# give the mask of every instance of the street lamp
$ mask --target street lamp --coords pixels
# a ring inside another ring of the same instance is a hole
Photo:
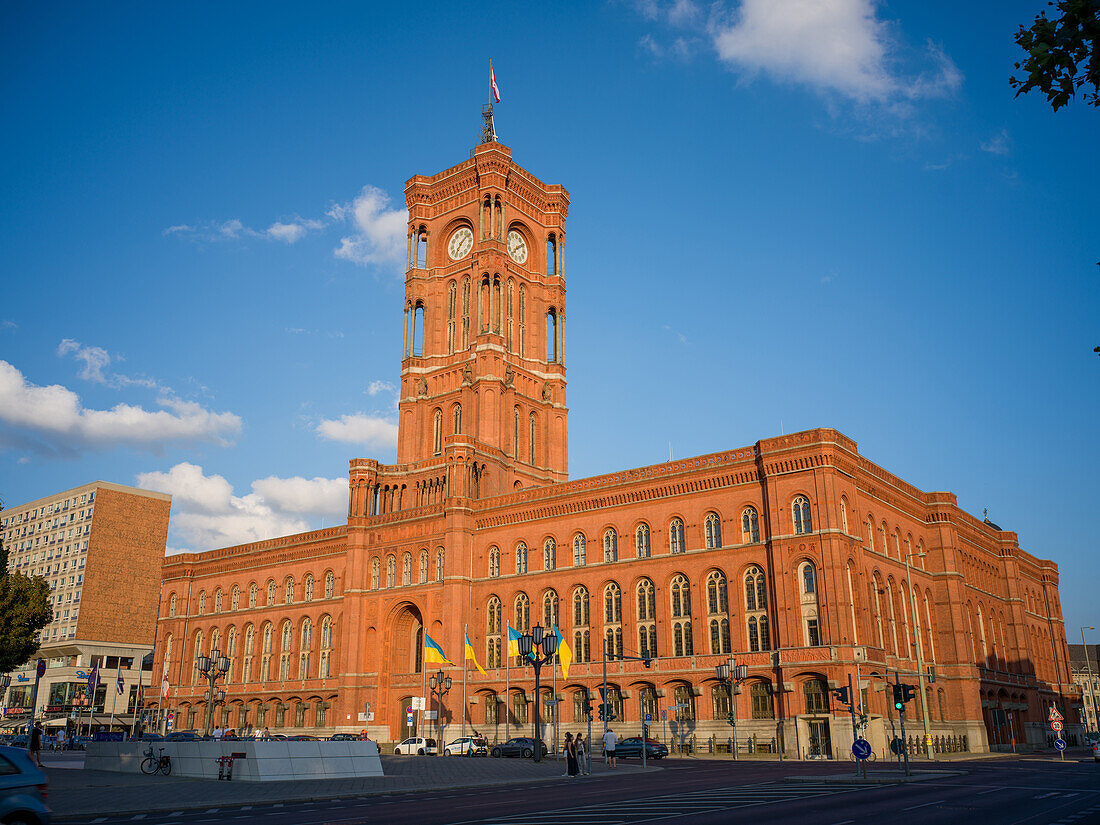
[[[1100,730],[1100,712],[1097,708],[1096,692],[1093,686],[1093,680],[1088,652],[1085,642],[1084,629],[1095,630],[1094,626],[1082,626],[1081,630],[1082,644],[1085,657],[1088,679],[1089,690],[1092,701],[1096,727]]]
[[[210,656],[198,656],[197,665],[199,671],[208,682],[209,686],[204,695],[208,709],[206,721],[204,735],[209,735],[211,730],[215,708],[225,703],[225,691],[216,688],[216,683],[218,679],[225,677],[231,665],[230,659],[222,655],[219,649],[215,648],[211,652]]]
[[[558,638],[556,634],[544,635],[544,629],[541,625],[537,625],[532,628],[531,633],[522,635],[518,640],[518,648],[520,656],[530,661],[534,668],[535,676],[534,729],[535,733],[534,760],[540,763],[542,754],[542,739],[540,731],[539,697],[540,689],[539,681],[541,668],[556,652],[558,645]]]
[[[432,675],[429,679],[429,687],[433,696],[436,700],[437,716],[437,725],[439,732],[439,741],[437,745],[437,755],[443,753],[444,744],[443,740],[442,713],[442,699],[451,688],[453,679],[449,676],[445,676],[441,669],[437,675]],[[427,746],[424,751],[427,753]]]
[[[916,650],[918,677],[924,732],[924,742],[927,758],[933,759],[932,737],[930,730],[930,720],[926,697],[925,676],[922,658],[922,641],[917,623],[915,594],[912,586],[909,559],[911,557],[925,558],[926,552],[905,554],[905,562],[907,581],[910,598],[911,616],[916,644]]]
[[[736,761],[736,718],[734,692],[734,687],[742,684],[747,677],[748,665],[738,665],[734,657],[730,655],[726,662],[716,665],[717,679],[728,686],[730,701],[730,710],[728,721],[732,728],[732,756]]]

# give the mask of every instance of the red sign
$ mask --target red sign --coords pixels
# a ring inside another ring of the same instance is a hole
[[[1058,721],[1053,721],[1049,724],[1051,724],[1052,731],[1059,732],[1063,730],[1063,726],[1062,722]]]
[[[1053,722],[1059,722],[1063,721],[1064,717],[1060,714],[1056,708],[1052,706],[1050,709],[1048,719]]]

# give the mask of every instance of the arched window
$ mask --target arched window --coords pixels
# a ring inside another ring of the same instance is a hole
[[[577,567],[586,565],[587,558],[586,555],[586,538],[583,533],[578,533],[574,536],[573,543],[573,565]]]
[[[309,678],[310,664],[310,659],[312,647],[312,632],[313,628],[311,620],[307,617],[302,622],[300,633],[299,661],[298,678],[303,679]]]
[[[331,617],[326,615],[322,618],[321,627],[321,632],[319,666],[318,678],[326,678],[330,676],[330,664],[332,641],[332,621]]]
[[[618,560],[617,537],[617,533],[612,527],[604,531],[603,538],[604,562],[614,562]]]
[[[223,592],[220,587],[215,590],[214,605],[214,614],[220,614],[223,610]]]
[[[670,591],[674,656],[688,656],[693,655],[693,644],[691,622],[691,607],[690,586],[685,576],[678,574],[672,579]]]
[[[334,598],[335,578],[334,574],[331,571],[326,573],[325,578],[325,598],[328,599]]]
[[[457,287],[455,282],[451,281],[448,285],[448,305],[447,338],[447,354],[453,354],[455,342],[455,324],[457,297]]]
[[[610,659],[619,659],[623,654],[622,621],[622,601],[621,590],[617,583],[611,582],[604,588],[604,621],[605,629],[604,633],[606,657]]]
[[[311,602],[314,597],[314,579],[312,574],[306,574],[304,581],[304,602]]]
[[[198,599],[198,615],[205,615],[206,611],[206,595],[205,591],[200,591]]]
[[[402,585],[407,586],[412,584],[412,556],[411,552],[407,551],[402,554]]]
[[[386,573],[385,585],[388,589],[394,587],[396,583],[396,560],[394,555],[392,553],[386,557]]]
[[[648,525],[643,522],[636,529],[636,554],[637,558],[647,558],[651,557],[650,529]]]
[[[816,594],[816,583],[815,568],[812,563],[807,562],[802,565],[801,573],[802,587],[803,594]]]
[[[268,682],[270,679],[270,661],[272,650],[273,624],[270,621],[264,624],[262,631],[262,645],[260,675],[260,682]]]
[[[548,570],[552,570],[556,569],[556,541],[552,538],[547,538],[544,543],[544,569]]]
[[[427,549],[421,549],[419,556],[419,574],[418,581],[422,584],[427,583],[429,576],[429,555]]]
[[[234,585],[231,592],[231,610],[236,612],[239,608],[240,596],[240,588],[238,585]]]
[[[513,411],[513,447],[512,454],[518,461],[520,449],[520,431],[521,413],[520,409],[517,405]]]
[[[732,700],[729,684],[714,685],[711,689],[712,707],[712,718],[715,720],[728,720],[732,711]]]
[[[514,603],[514,627],[522,633],[527,633],[530,629],[530,602],[529,598],[525,593],[521,592],[516,597]]]
[[[812,533],[812,525],[809,501],[805,496],[797,496],[792,503],[792,510],[794,529],[794,533],[798,535]]]
[[[177,596],[175,593],[171,593],[169,600],[169,606],[168,617],[175,617],[177,608]]]
[[[657,658],[656,630],[655,589],[653,582],[649,578],[644,578],[637,584],[638,626],[639,652],[642,657]]]
[[[874,531],[873,518],[869,514],[866,524],[866,531],[867,545],[869,550],[873,551],[875,550],[874,539]]]
[[[576,662],[591,662],[590,607],[589,591],[582,585],[573,590],[573,614],[574,636],[573,654]]]
[[[555,590],[549,589],[544,593],[542,603],[543,609],[542,613],[543,625],[548,632],[552,632],[553,627],[556,625],[558,616],[558,603],[559,599]]]
[[[676,714],[678,721],[683,722],[689,722],[694,721],[696,717],[695,704],[695,696],[690,686],[686,685],[677,685],[673,692],[674,701],[677,707]]]
[[[487,608],[487,632],[486,636],[487,642],[487,668],[499,668],[501,664],[502,605],[500,599],[494,595],[489,600]]]
[[[518,353],[521,358],[525,356],[526,320],[526,288],[524,284],[520,284],[519,290],[518,333]]]
[[[808,679],[803,685],[806,714],[824,714],[829,712],[828,690],[825,682],[820,679]]]
[[[536,446],[537,424],[537,415],[532,411],[529,416],[529,437],[528,450],[529,452],[528,463],[533,465],[536,464]]]
[[[257,606],[258,594],[258,588],[256,584],[252,583],[249,588],[249,602],[248,604],[249,608],[254,608]]]
[[[277,589],[274,580],[269,580],[266,586],[267,600],[266,602],[267,606],[274,606],[276,602],[276,591]]]
[[[433,455],[440,455],[442,451],[442,438],[443,418],[442,409],[436,408],[433,414]]]
[[[285,621],[282,627],[279,672],[279,680],[282,681],[289,679],[289,672],[292,643],[292,627],[290,621]]]
[[[294,603],[295,582],[293,577],[288,577],[285,582],[285,603],[290,604]]]
[[[245,627],[241,675],[240,680],[243,684],[252,681],[252,669],[255,641],[255,627],[250,624]]]
[[[230,683],[232,679],[232,675],[235,668],[237,649],[237,644],[238,632],[236,627],[230,626],[227,632],[227,638],[225,656],[230,659],[230,667],[225,676],[226,684]]]
[[[714,570],[707,576],[707,597],[708,619],[710,634],[710,652],[715,655],[731,653],[731,646],[728,611],[728,598],[727,581],[725,575],[720,570]]]
[[[745,589],[745,601],[749,651],[754,652],[770,650],[770,637],[768,625],[767,610],[766,579],[763,572],[759,567],[754,565],[747,570],[744,577]]]
[[[528,567],[528,550],[525,542],[520,541],[516,547],[515,564],[515,570],[516,574],[526,574]]]
[[[685,552],[684,533],[684,525],[682,520],[678,518],[674,518],[671,522],[669,528],[669,539],[670,553],[675,554],[679,554]]]
[[[489,569],[488,576],[494,578],[500,576],[500,552],[498,547],[494,546],[489,549]]]
[[[471,285],[469,276],[465,276],[463,280],[462,313],[462,325],[461,329],[462,341],[461,345],[463,350],[467,349],[469,345],[470,310],[471,302]]]
[[[462,434],[462,409],[460,404],[455,404],[453,410],[453,434]]]
[[[770,682],[754,682],[750,688],[750,696],[752,707],[752,719],[774,719],[774,706]]]
[[[841,510],[841,522],[842,530],[846,535],[849,531],[848,526],[848,503],[846,497],[842,496],[840,504]]]
[[[445,552],[443,547],[436,547],[435,574],[435,582],[441,582],[444,580],[445,572]]]
[[[192,685],[198,685],[200,676],[198,666],[198,658],[203,655],[203,634],[201,630],[196,633],[193,659],[192,678]]]
[[[745,508],[742,513],[742,543],[758,543],[760,539],[758,516],[756,509],[750,506]]]
[[[715,549],[722,547],[721,525],[719,516],[715,513],[711,513],[706,516],[705,523],[705,541],[707,549]]]
[[[375,556],[371,561],[371,570],[370,589],[375,590],[379,589],[380,585],[380,560]]]

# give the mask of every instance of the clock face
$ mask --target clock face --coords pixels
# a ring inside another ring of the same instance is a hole
[[[472,248],[473,240],[473,232],[467,227],[461,227],[452,234],[448,246],[449,257],[453,260],[458,260],[467,256]]]
[[[518,263],[523,264],[527,259],[528,253],[526,244],[522,235],[517,230],[509,230],[507,237],[507,246],[508,252],[512,259]]]

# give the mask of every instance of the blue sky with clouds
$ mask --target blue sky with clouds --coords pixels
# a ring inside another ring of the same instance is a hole
[[[795,429],[832,425],[856,439],[865,455],[923,489],[955,491],[962,506],[1019,532],[1023,548],[1061,563],[1067,626],[1096,623],[1097,554],[1089,514],[1097,512],[1098,300],[1098,110],[1076,103],[1054,115],[1040,97],[1013,99],[1014,29],[1046,4],[750,0],[712,4],[659,1],[539,4],[375,4],[7,4],[0,13],[0,88],[9,116],[0,137],[0,495],[13,504],[97,478],[173,491],[172,549],[201,549],[340,521],[349,457],[394,458],[394,393],[400,363],[404,180],[461,162],[476,141],[490,55],[502,90],[496,127],[518,163],[572,193],[566,250],[572,477],[729,448]]]

